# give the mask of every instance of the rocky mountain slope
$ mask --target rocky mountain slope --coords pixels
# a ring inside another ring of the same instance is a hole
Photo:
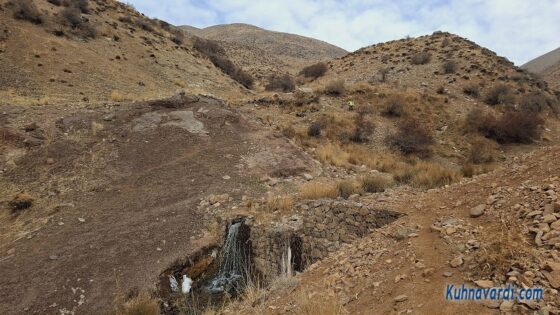
[[[559,100],[547,83],[492,52],[458,36],[442,32],[369,46],[349,54],[322,42],[238,24],[187,30],[191,37],[162,21],[149,19],[125,5],[111,0],[59,1],[1,1],[0,12],[0,219],[0,314],[161,314],[235,313],[248,314],[358,314],[543,312],[558,313],[560,213],[558,201],[560,168],[553,162],[560,152]],[[443,301],[447,283],[485,287],[509,284],[544,287],[545,298],[537,301],[454,303]],[[206,288],[228,257],[236,257],[248,286],[238,298],[212,300]],[[265,82],[270,74],[290,73],[270,91],[246,88],[231,78],[244,76],[239,67]],[[172,278],[192,277],[192,295],[174,292]],[[300,66],[325,61],[313,68],[299,75]],[[246,249],[243,255],[226,255],[240,248]],[[218,42],[199,41],[195,35]]]
[[[177,30],[166,23],[150,19],[118,1],[90,1],[87,8],[74,10],[65,6],[61,2],[33,1],[3,1],[0,5],[0,93],[2,101],[43,104],[72,101],[88,102],[112,100],[155,98],[171,95],[178,89],[224,96],[242,92],[241,87],[192,48],[192,44]],[[23,7],[25,15],[15,18],[24,3],[30,3],[31,8]]]
[[[545,54],[532,60],[521,66],[521,68],[526,69],[529,71],[542,75],[544,79],[548,82],[553,89],[560,90],[560,48],[558,48]]]
[[[238,23],[234,24],[218,25],[196,30],[186,25],[182,29],[204,38],[228,43],[231,45],[226,45],[231,59],[249,66],[254,63],[253,69],[259,69],[261,65],[269,63],[281,67],[280,70],[294,74],[306,65],[339,57],[348,54],[345,50],[322,41],[298,35],[266,30],[252,25]]]

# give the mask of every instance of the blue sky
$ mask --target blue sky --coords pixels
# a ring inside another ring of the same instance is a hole
[[[272,30],[292,33],[312,37],[326,41],[351,51],[376,43],[411,36],[429,34],[436,30],[448,31],[468,38],[495,51],[519,65],[560,46],[560,0],[368,0],[266,0],[219,0],[211,1],[189,0],[128,0],[136,9],[148,16],[165,20],[176,25],[189,25],[201,27],[227,23],[246,23]]]

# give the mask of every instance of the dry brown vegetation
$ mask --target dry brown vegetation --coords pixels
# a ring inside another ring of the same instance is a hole
[[[266,200],[267,209],[270,211],[287,211],[291,210],[295,202],[294,198],[292,196],[288,195],[269,195]]]
[[[431,61],[432,55],[428,52],[421,52],[414,54],[411,58],[411,63],[414,65],[423,65],[428,63]]]
[[[515,97],[509,86],[501,84],[494,87],[488,91],[484,98],[484,102],[489,105],[507,105],[511,104],[515,101]]]
[[[326,73],[327,69],[327,65],[322,62],[320,62],[306,67],[301,70],[299,74],[304,76],[304,77],[316,79],[322,76]]]
[[[225,55],[225,51],[217,42],[200,38],[197,37],[194,42],[193,47],[197,50],[204,55],[209,58],[212,63],[233,79],[241,84],[247,88],[252,88],[253,84],[253,79],[251,75],[245,72],[241,69],[232,63]]]
[[[32,0],[18,0],[10,2],[14,9],[14,17],[18,19],[25,20],[31,22],[35,24],[39,24],[43,23],[44,19],[40,12]]]
[[[387,137],[388,144],[395,149],[405,155],[415,154],[421,157],[426,157],[430,155],[432,146],[434,142],[432,135],[417,119],[408,119],[398,124],[398,132]]]
[[[115,304],[113,312],[114,315],[160,315],[159,301],[155,298],[144,292],[141,293],[129,300],[124,302],[115,301]]]
[[[387,188],[391,187],[394,183],[391,177],[380,175],[369,175],[361,178],[360,181],[362,189],[366,192],[372,193],[381,192],[385,191]]]
[[[400,95],[390,95],[385,101],[385,107],[382,113],[384,116],[393,117],[401,117],[401,116],[405,115],[406,111],[405,110],[405,104],[406,102],[404,97]]]
[[[313,181],[304,184],[300,187],[299,192],[299,196],[303,199],[309,199],[334,198],[338,196],[337,186],[334,184],[329,182]]]
[[[332,294],[333,298],[328,298],[329,295],[323,294],[320,296],[306,296],[306,294],[301,294],[296,302],[296,306],[299,314],[304,315],[314,315],[318,314],[327,315],[339,315],[344,314],[343,308],[341,304],[337,299],[335,294]]]
[[[271,75],[268,80],[268,84],[264,87],[267,91],[271,91],[290,92],[295,90],[295,85],[294,81],[290,75],[288,74],[284,74],[282,75]]]
[[[452,74],[456,72],[458,67],[457,63],[453,60],[447,60],[443,65],[443,72],[446,74]]]
[[[324,94],[332,96],[340,96],[344,94],[346,90],[345,83],[343,80],[333,80],[326,84],[324,88]]]
[[[490,140],[485,138],[479,137],[474,140],[471,144],[469,155],[469,161],[476,164],[487,163],[496,161],[497,148],[498,150],[496,143]]]
[[[480,95],[480,89],[478,85],[476,84],[469,84],[463,87],[463,93],[474,98],[478,98]]]
[[[512,143],[530,143],[538,139],[541,133],[541,125],[545,122],[538,114],[531,112],[527,112],[509,111],[497,117],[491,113],[485,113],[480,110],[472,110],[467,117],[467,126],[479,132],[486,137],[503,144]]]

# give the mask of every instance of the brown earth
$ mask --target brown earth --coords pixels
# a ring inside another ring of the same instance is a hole
[[[340,198],[340,183],[374,175],[390,179],[396,185],[379,194],[358,189],[347,198],[366,205],[407,214],[396,221],[342,248],[290,280],[291,286],[273,286],[248,299],[225,307],[243,313],[301,313],[306,299],[314,314],[333,301],[348,313],[495,313],[500,305],[446,303],[442,300],[445,284],[485,279],[497,283],[539,284],[547,288],[545,302],[501,306],[522,313],[534,309],[558,313],[556,273],[544,261],[558,262],[554,226],[560,216],[554,205],[560,171],[552,162],[559,152],[558,123],[552,108],[541,113],[546,119],[532,145],[499,145],[489,140],[495,149],[492,163],[477,164],[472,180],[463,170],[479,132],[466,130],[465,118],[475,107],[497,115],[518,110],[522,97],[535,92],[552,99],[556,96],[544,82],[490,51],[453,34],[441,33],[369,46],[347,55],[337,47],[301,36],[272,32],[241,24],[185,30],[202,37],[220,41],[232,61],[262,80],[272,73],[297,73],[302,65],[330,59],[325,76],[314,80],[299,76],[297,93],[271,93],[242,88],[192,47],[192,38],[179,39],[175,27],[146,17],[117,1],[90,1],[91,11],[79,16],[98,29],[97,37],[89,38],[60,22],[63,8],[44,1],[35,1],[46,21],[39,25],[13,18],[13,6],[2,0],[0,7],[0,213],[0,314],[98,314],[110,311],[116,294],[133,298],[138,291],[154,292],[162,272],[202,248],[222,242],[225,220],[244,214],[261,223],[275,225],[297,214],[303,183],[335,187],[328,198]],[[424,157],[400,155],[385,141],[407,117],[417,119],[434,138],[431,155]],[[512,104],[489,106],[482,101],[487,92],[498,83],[510,86],[514,96]],[[348,138],[360,122],[361,112],[375,131],[360,143]],[[388,117],[382,113],[391,97],[401,97],[406,113],[401,117]],[[339,96],[324,91],[332,80],[343,80],[345,89]],[[479,218],[469,218],[470,208],[486,203],[486,212]],[[419,52],[432,54],[426,64],[412,64],[413,57]],[[473,83],[480,88],[481,96],[464,95],[463,88]],[[307,134],[311,123],[323,123],[318,137]],[[455,71],[444,73],[443,65],[450,60],[456,63]],[[453,269],[449,262],[461,255],[463,265]],[[490,269],[489,258],[497,259],[503,269]],[[502,239],[509,229],[517,233],[516,239]],[[495,249],[497,257],[483,256]],[[449,277],[441,276],[445,270],[454,273]],[[505,251],[496,250],[494,239]]]
[[[204,215],[195,208],[202,195],[227,193],[236,198],[261,192],[260,177],[272,174],[298,175],[301,171],[313,171],[312,161],[286,141],[257,126],[219,101],[205,97],[197,98],[183,97],[172,101],[125,104],[117,107],[104,107],[63,110],[58,106],[45,107],[38,110],[4,106],[3,111],[13,112],[4,116],[11,134],[27,133],[20,127],[32,120],[46,137],[19,159],[4,161],[2,168],[1,252],[5,253],[0,262],[1,314],[38,313],[55,313],[66,310],[92,314],[107,311],[116,292],[154,286],[159,272],[176,260],[196,250],[209,236],[202,230],[209,222],[200,222]],[[17,215],[10,213],[8,200],[19,191],[24,191],[34,199],[33,206]],[[2,141],[3,158],[25,146],[19,138]],[[270,152],[275,159],[262,158],[262,152]]]
[[[192,43],[186,38],[181,46],[172,41],[174,34],[172,28],[161,26],[159,22],[147,18],[131,8],[117,1],[90,1],[90,14],[82,14],[97,31],[96,38],[86,38],[64,25],[60,14],[65,7],[52,5],[46,1],[35,1],[45,20],[43,24],[37,25],[13,18],[13,8],[4,0],[0,4],[0,59],[0,95],[3,103],[10,99],[11,103],[44,105],[70,101],[87,103],[111,100],[116,101],[131,99],[150,99],[170,96],[180,89],[196,93],[209,93],[223,97],[235,95],[242,92],[243,88],[214,66],[191,47]],[[54,31],[62,31],[64,35],[55,36]]]

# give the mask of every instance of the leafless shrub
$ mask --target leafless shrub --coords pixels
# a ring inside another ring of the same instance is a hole
[[[10,2],[14,5],[14,18],[24,20],[31,22],[35,24],[42,24],[44,20],[41,14],[36,6],[32,0],[19,0]]]
[[[443,70],[445,74],[452,74],[456,72],[458,67],[457,63],[453,60],[447,60],[443,65]]]
[[[268,79],[268,84],[264,88],[268,91],[274,91],[289,92],[294,91],[295,87],[295,85],[294,81],[290,75],[288,74],[279,75],[273,74],[275,75],[271,75]]]
[[[385,108],[382,112],[382,115],[390,117],[400,117],[404,115],[405,115],[405,98],[399,95],[390,95],[385,101]]]
[[[335,96],[339,96],[344,94],[346,89],[345,88],[345,84],[343,80],[335,80],[330,82],[326,85],[324,89],[324,93],[327,95]]]
[[[480,95],[480,93],[479,86],[475,84],[470,84],[463,87],[463,92],[464,94],[474,98],[478,98]]]
[[[502,115],[498,118],[489,113],[485,114],[480,111],[472,111],[467,118],[467,125],[469,125],[488,138],[493,139],[499,143],[505,144],[510,143],[530,143],[539,137],[541,132],[540,127],[544,122],[542,118],[538,114],[531,112],[508,112]]]
[[[415,65],[421,65],[429,63],[431,59],[432,55],[428,52],[421,52],[414,54],[411,59],[411,63]]]
[[[495,161],[496,157],[496,143],[483,137],[479,137],[472,142],[471,145],[469,157],[469,162],[476,164],[487,163]]]
[[[83,22],[83,20],[81,16],[81,11],[76,7],[71,6],[64,9],[61,14],[65,24],[69,25],[71,27],[76,27],[80,26]]]
[[[537,113],[540,113],[548,109],[552,110],[555,113],[558,109],[558,101],[548,97],[542,92],[532,92],[532,93],[524,95],[521,99],[520,103],[520,107],[522,111]]]
[[[423,157],[429,156],[431,152],[431,147],[434,142],[433,138],[429,131],[417,120],[413,119],[407,119],[399,124],[397,133],[387,137],[388,144],[403,154],[407,155],[414,154]]]
[[[486,95],[484,99],[484,102],[489,105],[498,105],[502,104],[504,105],[511,104],[515,101],[515,97],[509,87],[505,85],[497,85],[490,90]]]
[[[320,123],[314,122],[308,128],[307,134],[311,137],[319,137],[321,134],[321,130],[322,128]]]
[[[322,76],[326,73],[327,69],[327,65],[322,62],[320,62],[315,64],[308,66],[304,68],[300,71],[300,75],[302,75],[305,77],[309,78],[313,78],[315,79]]]
[[[368,119],[366,111],[360,110],[357,114],[354,121],[355,127],[354,125],[354,130],[350,136],[350,140],[354,142],[361,143],[369,141],[369,137],[374,133],[375,129],[375,125],[372,121]]]
[[[252,76],[242,70],[235,65],[225,56],[225,52],[222,47],[218,45],[215,41],[207,40],[199,38],[196,38],[193,47],[198,51],[204,55],[209,58],[212,63],[233,79],[241,84],[247,88],[251,88],[253,84],[253,80]]]

